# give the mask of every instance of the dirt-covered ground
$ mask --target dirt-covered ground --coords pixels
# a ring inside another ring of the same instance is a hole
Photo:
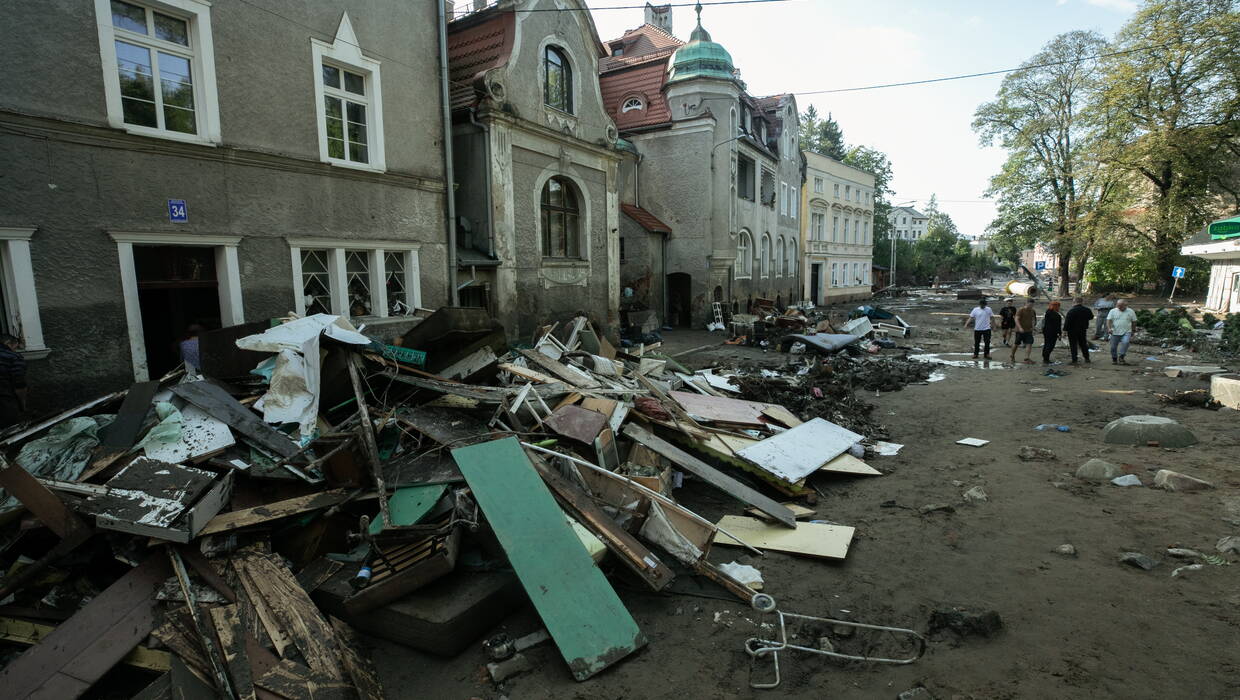
[[[648,647],[588,682],[576,683],[552,644],[526,651],[538,668],[496,687],[487,679],[480,644],[448,661],[372,639],[384,684],[393,698],[889,698],[922,685],[936,698],[1240,698],[1240,557],[1172,578],[1172,571],[1188,563],[1166,555],[1171,546],[1213,554],[1219,537],[1240,534],[1240,412],[1164,407],[1153,394],[1208,386],[1203,380],[1165,377],[1166,364],[1193,364],[1155,347],[1133,347],[1129,366],[1112,366],[1103,351],[1091,366],[1055,365],[1068,376],[1046,377],[1042,365],[944,367],[945,379],[867,398],[902,450],[897,456],[870,459],[882,477],[831,479],[816,505],[818,517],[858,528],[846,560],[831,563],[769,552],[764,558],[717,545],[710,558],[756,565],[783,611],[926,630],[933,612],[957,606],[999,614],[1003,629],[994,635],[934,633],[924,658],[905,667],[834,662],[822,657],[788,652],[782,660],[783,683],[777,690],[752,690],[745,638],[774,633],[758,626],[772,621],[708,585],[684,576],[673,595],[654,595],[616,578],[618,592],[649,639]],[[931,314],[969,311],[972,301],[885,301],[918,329],[906,342],[930,353],[966,352],[971,334],[959,328],[961,317]],[[1174,417],[1195,432],[1200,444],[1182,449],[1106,446],[1100,436],[1106,422],[1133,413]],[[699,483],[687,483],[676,497],[708,519],[742,511],[742,505]],[[1090,457],[1100,457],[1139,477],[1146,486],[1126,488],[1077,480],[1074,471]],[[773,351],[723,346],[683,357],[693,366],[750,361],[781,363],[787,358]],[[1150,488],[1155,469],[1171,468],[1215,483],[1213,490],[1183,494]],[[666,346],[672,352],[721,341],[721,334],[687,331],[668,334]],[[516,636],[538,628],[538,617],[528,607],[495,627]],[[880,636],[833,638],[840,650],[856,652],[877,641],[898,652]],[[1118,556],[1132,550],[1162,562],[1149,572],[1118,562]],[[1016,456],[1022,445],[1048,448],[1055,456],[1050,461],[1023,461]],[[980,485],[989,500],[967,504],[963,492]],[[1039,423],[1069,424],[1068,433],[1034,431]],[[824,630],[807,630],[794,641],[813,646]],[[954,444],[966,436],[992,441],[981,449]],[[919,511],[929,504],[950,504],[954,510]],[[1054,551],[1066,543],[1076,548],[1074,557]],[[1067,361],[1066,347],[1055,358]]]

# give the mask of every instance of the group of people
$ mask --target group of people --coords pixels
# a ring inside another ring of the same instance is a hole
[[[1090,363],[1089,330],[1095,315],[1081,297],[1075,297],[1073,307],[1061,314],[1061,303],[1056,300],[1049,301],[1041,325],[1043,364],[1051,364],[1051,355],[1059,340],[1066,335],[1071,355],[1071,363],[1076,366],[1079,357],[1086,363]],[[1010,362],[1015,365],[1018,349],[1025,347],[1024,363],[1033,364],[1031,358],[1038,321],[1035,298],[1029,296],[1020,308],[1015,307],[1014,299],[1009,297],[998,313],[1003,345],[1011,348]],[[1109,335],[1112,364],[1126,364],[1126,353],[1136,326],[1136,314],[1123,299],[1116,301],[1111,297],[1113,304],[1101,319],[1105,321],[1105,331]],[[974,325],[973,358],[978,359],[980,350],[985,360],[990,358],[994,312],[983,296],[965,321],[965,326]]]

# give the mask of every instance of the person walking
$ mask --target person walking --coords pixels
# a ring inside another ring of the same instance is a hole
[[[1029,364],[1033,363],[1030,358],[1034,342],[1034,330],[1037,320],[1037,315],[1034,307],[1035,301],[1033,297],[1028,297],[1024,306],[1017,311],[1015,317],[1015,340],[1012,346],[1011,355],[1011,361],[1014,366],[1016,359],[1016,355],[1021,346],[1025,347],[1026,351],[1024,363]]]
[[[1094,317],[1093,312],[1085,306],[1083,297],[1076,297],[1072,308],[1067,311],[1064,322],[1064,332],[1068,339],[1071,356],[1071,364],[1078,365],[1078,349],[1086,364],[1090,363],[1088,335],[1091,321]]]
[[[1096,323],[1094,331],[1094,339],[1101,340],[1105,338],[1106,330],[1106,319],[1108,312],[1116,306],[1116,299],[1114,294],[1110,294],[1099,297],[1094,304],[1094,309],[1097,310]]]
[[[986,299],[983,297],[978,300],[978,305],[970,313],[969,318],[965,320],[964,326],[967,327],[971,321],[974,327],[973,340],[973,359],[978,359],[979,346],[984,340],[984,359],[990,359],[990,349],[992,333],[992,319],[994,315],[993,310],[988,307]]]
[[[1012,297],[1009,297],[1004,300],[1006,304],[1000,310],[999,314],[1001,318],[1002,341],[1004,346],[1008,346],[1010,338],[1015,327],[1015,317],[1017,310]]]
[[[1061,305],[1060,301],[1051,301],[1044,316],[1042,329],[1043,339],[1042,356],[1044,365],[1049,365],[1052,352],[1062,333],[1063,325],[1063,317],[1060,311]]]
[[[1127,365],[1125,355],[1131,341],[1132,335],[1136,328],[1136,313],[1128,307],[1126,300],[1120,299],[1114,308],[1108,312],[1106,320],[1107,331],[1110,335],[1110,351],[1113,364]]]

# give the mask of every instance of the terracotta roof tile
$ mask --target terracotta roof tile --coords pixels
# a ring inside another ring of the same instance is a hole
[[[648,211],[635,205],[623,203],[619,206],[621,206],[622,211],[649,232],[671,234],[673,230]]]
[[[511,53],[514,34],[515,17],[512,12],[485,11],[450,23],[448,29],[449,78],[452,82],[451,91],[452,109],[467,108],[477,103],[484,87],[480,83],[483,74],[490,69],[505,65]]]
[[[655,57],[651,54],[669,55],[685,43],[651,24],[644,24],[638,28],[628,31],[620,38],[605,42],[610,53],[612,46],[620,42],[624,43],[623,54],[616,56],[608,56],[600,59],[600,72],[603,73],[633,65]]]
[[[663,87],[666,77],[667,56],[622,70],[609,72],[600,76],[600,86],[604,106],[620,131],[667,123],[672,119],[671,111],[664,96]],[[621,112],[622,103],[632,96],[640,97],[645,105],[644,109]]]

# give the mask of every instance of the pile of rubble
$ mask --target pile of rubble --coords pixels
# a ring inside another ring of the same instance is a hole
[[[846,556],[854,528],[811,520],[814,510],[789,500],[812,494],[814,479],[881,474],[860,459],[884,433],[854,389],[891,390],[928,374],[919,363],[831,355],[801,357],[792,371],[729,376],[710,369],[691,373],[648,346],[617,349],[583,316],[543,329],[530,347],[509,349],[503,328],[479,309],[442,309],[420,320],[390,345],[365,334],[341,317],[322,315],[223,329],[202,336],[201,363],[0,435],[0,555],[7,566],[0,582],[0,618],[9,639],[32,645],[0,670],[10,696],[80,697],[118,663],[147,671],[139,698],[177,697],[194,687],[205,697],[384,697],[384,691],[354,629],[444,656],[459,653],[521,604],[532,603],[546,628],[525,639],[488,642],[496,682],[527,667],[519,650],[549,638],[575,678],[584,681],[648,643],[603,573],[661,591],[677,576],[700,575],[761,610],[775,603],[707,559],[713,544],[839,560]],[[672,493],[684,477],[698,480],[738,500],[736,513],[713,523],[679,504]]]

